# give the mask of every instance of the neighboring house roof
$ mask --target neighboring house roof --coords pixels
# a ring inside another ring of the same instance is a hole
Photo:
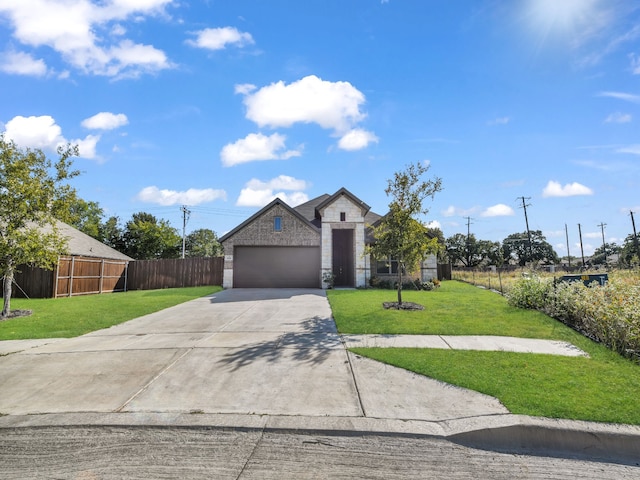
[[[93,257],[117,260],[133,261],[134,259],[110,247],[69,225],[60,221],[56,221],[58,229],[61,235],[67,238],[68,242],[68,246],[67,250],[70,255],[77,256]],[[50,227],[43,227],[44,231],[50,231]]]
[[[290,213],[309,226],[313,230],[317,232],[319,228],[311,222],[303,215],[291,207],[279,198],[278,197],[239,225],[221,237],[218,242],[222,243],[226,240],[261,216],[265,212],[277,205],[281,206]]]

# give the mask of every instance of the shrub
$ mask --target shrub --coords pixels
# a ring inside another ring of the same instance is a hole
[[[539,310],[578,330],[587,336],[600,342],[624,356],[640,360],[640,283],[635,275],[612,276],[604,287],[595,283],[588,287],[579,282],[558,282],[552,279],[541,279],[536,277],[522,278],[513,285],[507,296],[509,304],[519,307]]]

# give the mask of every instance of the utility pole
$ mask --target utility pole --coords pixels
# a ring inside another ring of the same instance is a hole
[[[603,248],[604,255],[604,259],[605,267],[607,264],[607,256],[605,239],[604,228],[606,225],[607,224],[600,222],[602,223],[597,226],[601,227],[602,234]]]
[[[566,222],[565,224],[565,232],[566,236],[567,252],[568,262],[568,266],[571,267],[571,257],[569,247],[569,243],[568,228]]]
[[[640,258],[640,249],[638,243],[638,236],[636,232],[636,228],[634,218],[634,212],[630,210],[630,214],[633,228],[634,239],[634,243],[636,255]]]
[[[184,204],[181,208],[180,208],[183,214],[183,218],[182,241],[182,254],[181,258],[183,259],[185,258],[186,236],[186,226],[188,219],[189,216],[191,212]]]
[[[582,237],[581,230],[581,224],[578,223],[579,235],[581,252],[582,262],[582,266],[584,269],[585,265],[585,261],[584,254]]]
[[[517,197],[522,200],[522,207],[524,210],[527,232],[528,241],[529,259],[530,261],[532,258],[532,245],[530,232],[529,228],[527,212],[526,208],[527,206],[531,206],[531,204],[526,204],[525,201],[530,199],[532,197],[526,197],[522,196],[524,197]]]
[[[467,266],[470,267],[471,260],[470,243],[470,231],[471,217],[467,216],[468,217],[462,217],[467,219],[467,226],[468,230],[467,239]]]

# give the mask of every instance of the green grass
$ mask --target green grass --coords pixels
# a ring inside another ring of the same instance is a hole
[[[538,312],[510,307],[500,295],[459,282],[443,282],[441,289],[431,292],[404,292],[402,300],[420,303],[426,307],[424,311],[386,311],[380,303],[396,299],[394,291],[328,291],[329,297],[339,331],[345,333],[443,334],[456,335],[502,335],[530,338],[534,337],[569,341],[589,354],[590,358],[504,352],[493,352],[398,348],[355,348],[355,353],[449,383],[484,393],[499,399],[512,413],[545,417],[640,425],[640,411],[637,400],[640,396],[640,367],[606,348],[582,336],[558,322]]]
[[[27,317],[19,317],[0,322],[0,340],[52,338],[70,338],[122,323],[131,319],[219,291],[221,287],[206,286],[196,287],[127,292],[53,299],[11,299],[11,310],[32,310],[33,314]]]
[[[519,309],[509,306],[503,297],[490,291],[481,289],[462,282],[450,281],[442,283],[440,288],[432,291],[403,291],[403,301],[418,303],[426,307],[421,311],[409,311],[385,310],[381,304],[386,301],[397,301],[396,291],[386,290],[331,290],[327,291],[338,330],[342,333],[367,334],[426,334],[459,335],[498,335],[528,338],[559,339],[575,338],[579,336],[563,325],[538,311]]]

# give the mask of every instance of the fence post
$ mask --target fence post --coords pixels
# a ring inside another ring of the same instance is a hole
[[[104,271],[105,260],[103,257],[101,260],[101,270],[99,282],[99,292],[101,295],[103,291],[103,287]]]
[[[70,271],[69,286],[69,295],[67,296],[72,297],[73,287],[74,270],[75,264],[75,256],[72,256],[71,259]]]

